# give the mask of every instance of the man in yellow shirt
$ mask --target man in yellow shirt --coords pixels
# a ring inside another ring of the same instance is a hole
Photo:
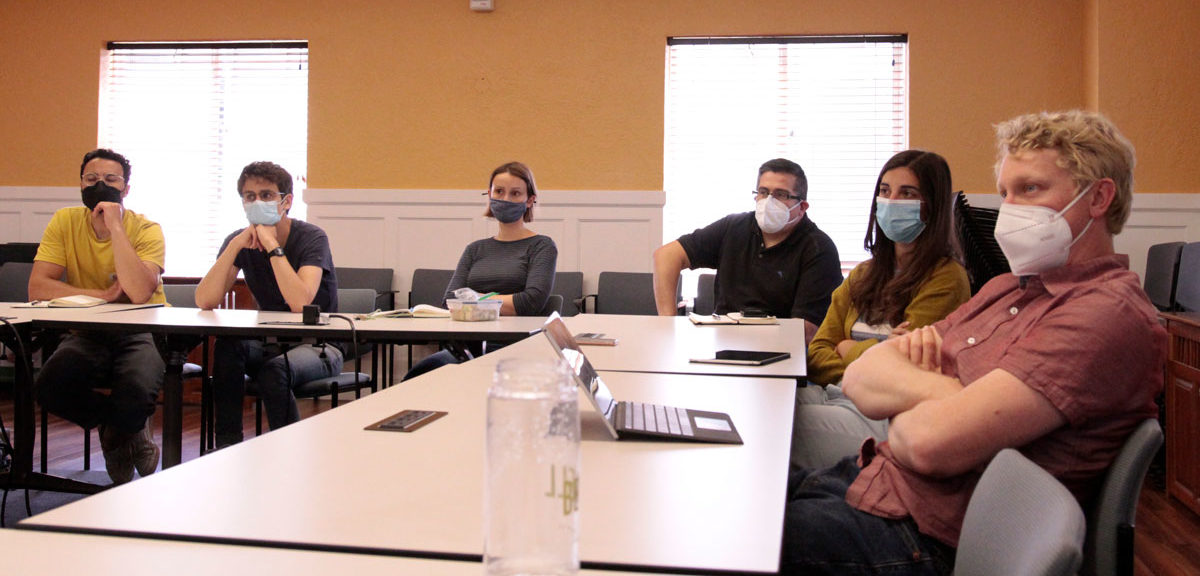
[[[160,277],[164,266],[165,241],[159,225],[123,207],[122,202],[129,190],[130,163],[124,156],[105,148],[86,153],[80,168],[82,205],[57,210],[43,233],[29,282],[29,298],[39,300],[82,294],[103,298],[107,302],[165,303]],[[121,334],[75,331],[67,334],[39,373],[36,381],[38,401],[50,412],[87,428],[98,427],[107,470],[115,484],[131,481],[135,467],[142,477],[155,472],[161,451],[152,439],[147,420],[153,415],[157,394],[163,380],[164,364],[150,333]],[[110,394],[97,393],[96,387],[110,388]]]

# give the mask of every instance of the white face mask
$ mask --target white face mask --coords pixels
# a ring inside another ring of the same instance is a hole
[[[1009,263],[1012,273],[1018,276],[1035,275],[1061,266],[1067,262],[1071,246],[1085,234],[1094,220],[1090,220],[1077,237],[1072,237],[1070,227],[1063,215],[1090,190],[1091,186],[1082,190],[1061,212],[1042,206],[1003,203],[1000,208],[994,232],[994,236]]]
[[[768,196],[756,201],[755,217],[760,228],[764,233],[771,234],[776,233],[795,221],[795,219],[789,219],[791,210],[783,202],[772,197]]]

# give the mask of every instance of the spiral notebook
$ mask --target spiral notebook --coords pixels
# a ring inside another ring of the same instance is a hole
[[[611,437],[618,440],[629,439],[647,439],[713,443],[743,444],[742,439],[728,414],[629,401],[617,401],[591,364],[557,313],[552,313],[543,328],[543,332],[561,358],[566,361],[576,382],[586,393],[595,409],[601,416]]]

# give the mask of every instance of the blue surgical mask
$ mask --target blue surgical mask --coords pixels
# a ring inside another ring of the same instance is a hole
[[[522,202],[513,202],[492,198],[489,202],[489,206],[492,214],[500,223],[511,223],[520,220],[524,215],[527,208],[526,203]]]
[[[265,225],[269,226],[274,225],[281,219],[281,215],[278,210],[279,200],[269,202],[257,201],[243,204],[249,223],[253,225]]]
[[[925,223],[921,219],[921,200],[891,200],[884,198],[876,198],[876,221],[886,236],[896,243],[911,243],[918,237],[925,227]]]

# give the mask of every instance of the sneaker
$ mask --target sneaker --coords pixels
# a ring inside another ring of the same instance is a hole
[[[153,441],[151,425],[152,417],[141,431],[133,435],[130,442],[133,462],[139,475],[145,477],[155,472],[159,464],[160,452],[159,446]]]
[[[134,467],[131,437],[121,433],[110,426],[100,425],[99,436],[107,471],[114,484],[123,484],[133,480]]]

